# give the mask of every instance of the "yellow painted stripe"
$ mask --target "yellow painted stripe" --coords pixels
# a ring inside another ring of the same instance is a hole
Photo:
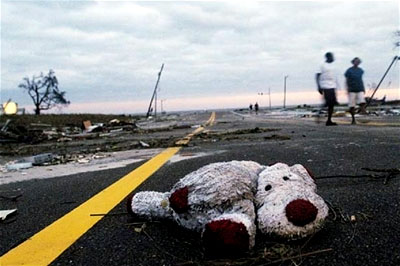
[[[212,126],[214,124],[216,116],[216,113],[214,112],[213,111],[209,119],[206,123],[205,126]]]
[[[101,219],[101,216],[89,216],[93,213],[108,213],[128,195],[144,181],[155,172],[175,154],[180,150],[179,146],[165,150],[113,184],[97,194],[70,212],[7,253],[0,258],[0,265],[48,265]]]
[[[182,145],[187,145],[193,136],[194,136],[200,133],[204,130],[206,126],[211,126],[214,124],[216,117],[216,113],[214,112],[213,111],[210,117],[206,123],[198,128],[193,132],[189,134],[182,139],[176,142],[175,141],[175,145],[181,146]]]

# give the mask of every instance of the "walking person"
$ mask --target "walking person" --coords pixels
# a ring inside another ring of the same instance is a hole
[[[333,53],[327,52],[325,55],[325,62],[321,65],[320,70],[316,75],[316,80],[318,88],[319,93],[324,96],[325,104],[328,108],[328,118],[325,126],[333,126],[338,125],[332,121],[332,115],[334,110],[334,106],[338,104],[336,96],[336,89],[339,89],[339,86],[337,72],[333,63],[335,61]]]
[[[259,107],[258,102],[256,102],[254,106],[256,114],[257,116],[259,109]]]
[[[360,105],[360,111],[363,112],[365,108],[365,98],[364,100],[365,89],[362,78],[364,71],[358,66],[361,64],[361,60],[357,57],[356,57],[350,62],[354,65],[348,69],[345,73],[347,90],[348,90],[349,104],[350,111],[352,118],[352,124],[356,124],[355,115],[355,108],[357,104]]]

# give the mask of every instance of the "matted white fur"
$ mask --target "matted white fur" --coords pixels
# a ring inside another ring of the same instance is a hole
[[[319,230],[328,214],[328,208],[322,198],[316,194],[316,185],[304,167],[298,164],[291,166],[282,163],[278,163],[272,166],[263,166],[253,161],[231,161],[210,164],[190,173],[176,183],[171,192],[162,193],[158,192],[140,192],[135,195],[130,205],[134,213],[150,218],[172,218],[183,227],[201,232],[204,230],[206,224],[212,221],[229,220],[244,224],[250,236],[249,249],[254,246],[256,227],[263,233],[271,233],[287,237],[302,237]],[[286,207],[292,200],[301,199],[308,201],[315,206],[318,211],[315,220],[303,226],[297,226],[288,221],[285,211]],[[168,199],[172,193],[184,187],[188,188],[188,210],[182,213],[177,213],[170,207]]]
[[[151,191],[147,191],[143,192],[140,192],[134,195],[131,202],[130,201],[130,206],[133,212],[134,213],[140,216],[151,218],[159,219],[164,218],[172,218],[173,210],[169,207],[169,203],[168,198],[171,193],[163,193]]]

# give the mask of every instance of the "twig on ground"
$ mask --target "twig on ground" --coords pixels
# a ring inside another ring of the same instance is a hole
[[[276,260],[270,262],[265,264],[260,264],[263,265],[271,265],[277,263],[282,263],[286,261],[295,259],[300,258],[301,258],[318,254],[326,252],[333,251],[333,249],[332,248],[328,248],[326,249],[318,250],[306,253],[293,256],[289,257],[283,258]]]
[[[353,241],[353,240],[355,236],[356,232],[356,225],[354,224],[352,224],[353,230],[352,234],[348,242],[346,243],[349,244]]]
[[[359,214],[365,219],[372,219],[373,217],[373,216],[362,212],[358,212],[358,214]]]
[[[350,220],[347,214],[346,216],[345,216],[340,208],[339,210],[338,208],[338,211],[342,219],[342,221],[347,222]]]
[[[400,168],[394,168],[386,169],[382,169],[366,168],[360,168],[363,170],[375,172],[384,172],[389,173],[400,174]]]
[[[323,176],[319,176],[314,178],[316,179],[320,179],[337,178],[361,178],[365,177],[374,178],[381,177],[376,175],[370,174],[365,174],[363,175],[337,175]]]
[[[181,261],[185,261],[184,260],[172,254],[161,248],[157,245],[155,241],[144,229],[143,227],[142,231],[153,243],[155,248],[161,252],[169,256],[179,260]]]
[[[22,197],[22,194],[17,194],[19,195],[11,196],[6,196],[0,195],[0,198],[13,201],[17,201],[18,198]]]
[[[329,208],[333,213],[334,214],[333,221],[336,221],[338,216],[340,216],[340,217],[343,222],[347,222],[351,220],[350,219],[348,215],[344,215],[342,209],[340,207],[336,207],[330,202],[326,200],[325,201],[328,205]]]
[[[332,203],[330,201],[326,200],[325,201],[327,204],[329,208],[332,212],[334,216],[333,219],[333,221],[336,221],[337,217],[337,214]]]
[[[159,221],[144,221],[142,222],[134,222],[126,223],[127,226],[131,226],[140,225],[147,224],[162,223]]]
[[[314,232],[305,242],[302,246],[301,245],[300,251],[306,246],[315,235],[317,233]]]
[[[103,213],[94,214],[90,214],[90,216],[113,216],[126,215],[129,213],[127,212],[120,212],[118,213],[105,213],[101,214]]]
[[[320,179],[337,178],[364,178],[366,177],[375,180],[382,179],[383,177],[384,181],[383,184],[386,185],[390,179],[392,179],[396,177],[400,174],[400,172],[397,172],[397,169],[390,169],[386,170],[376,169],[374,170],[380,170],[374,172],[385,172],[389,174],[378,175],[374,174],[353,175],[340,175],[322,176],[316,177],[316,179]],[[367,168],[362,168],[363,170],[372,171],[371,169]]]

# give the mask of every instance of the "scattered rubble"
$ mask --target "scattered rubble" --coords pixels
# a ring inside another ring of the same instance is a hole
[[[52,161],[38,166],[34,166],[29,169],[13,170],[8,170],[6,166],[14,161],[3,164],[0,164],[0,185],[21,181],[36,179],[43,179],[63,176],[88,172],[92,172],[109,169],[124,167],[130,164],[139,162],[150,158],[159,153],[162,149],[138,149],[134,150],[131,150],[115,152],[99,152],[92,154],[67,154],[61,155],[53,154],[54,156]]]
[[[267,140],[290,140],[291,138],[291,137],[284,135],[280,135],[274,134],[270,136],[265,136],[264,139]]]
[[[122,116],[110,119],[111,115],[44,115],[39,117],[24,115],[26,116],[14,116],[10,119],[6,119],[3,115],[0,119],[0,154],[6,156],[17,157],[51,152],[56,151],[60,154],[88,153],[117,151],[142,148],[142,149],[162,147],[167,147],[174,144],[176,140],[187,132],[182,132],[178,135],[171,133],[170,137],[163,133],[159,134],[159,132],[190,129],[192,125],[198,123],[189,121],[177,122],[168,118],[164,121],[150,121],[138,119],[133,119]],[[86,117],[94,119],[81,119]],[[0,160],[0,164],[5,162]],[[95,123],[91,121],[100,121]]]
[[[143,147],[150,147],[150,145],[149,144],[142,141],[139,141],[140,145]]]
[[[206,130],[196,136],[196,138],[201,139],[204,141],[212,141],[210,142],[233,140],[237,139],[246,140],[251,140],[251,139],[264,137],[264,139],[270,139],[287,140],[291,137],[274,134],[271,136],[265,136],[261,133],[265,133],[278,131],[281,129],[275,128],[264,128],[256,127],[254,128],[249,128],[233,130],[223,131],[214,131]],[[255,134],[258,136],[253,136]]]
[[[31,168],[32,167],[32,163],[30,162],[20,162],[16,161],[18,162],[10,162],[10,163],[6,165],[6,170],[11,171],[25,169]]]
[[[60,125],[60,121],[54,121],[54,124],[46,123],[27,123],[23,120],[33,121],[35,118],[27,116],[16,116],[11,119],[7,119],[5,123],[0,124],[0,143],[22,143],[35,144],[51,140],[55,140],[58,142],[66,142],[75,139],[86,139],[97,138],[101,135],[97,133],[106,133],[111,132],[113,133],[125,131],[134,131],[137,127],[135,121],[124,121],[117,119],[113,119],[106,123],[92,123],[91,120],[82,120],[80,126],[74,122],[74,124],[68,124]],[[74,117],[74,114],[69,116]]]
[[[24,159],[27,162],[31,162],[33,166],[34,165],[43,165],[43,164],[51,162],[54,158],[54,155],[51,153],[42,153],[44,154],[39,154],[34,156],[28,157]]]
[[[7,217],[11,215],[12,214],[16,213],[17,209],[12,209],[8,210],[0,210],[0,220],[3,221],[7,219]]]

